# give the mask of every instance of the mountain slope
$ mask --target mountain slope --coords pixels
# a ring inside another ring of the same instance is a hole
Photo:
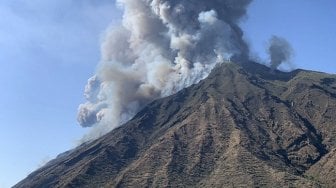
[[[322,171],[335,165],[336,131],[336,120],[332,118],[336,111],[336,76],[310,71],[298,70],[288,73],[278,71],[272,72],[266,67],[252,62],[242,65],[227,63],[216,67],[208,77],[197,84],[183,90],[172,96],[157,100],[148,105],[130,121],[99,139],[61,155],[30,175],[13,187],[153,187],[231,187],[238,186],[261,187],[289,187],[293,186],[304,187],[336,186],[331,173]]]

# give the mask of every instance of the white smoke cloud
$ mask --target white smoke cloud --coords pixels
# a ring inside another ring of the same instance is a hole
[[[102,61],[95,76],[89,79],[88,84],[85,89],[85,94],[87,102],[79,106],[78,119],[79,123],[85,127],[92,126],[99,127],[100,133],[108,131],[128,120],[146,104],[157,98],[172,94],[192,84],[196,83],[207,76],[216,63],[230,59],[243,60],[248,56],[248,48],[242,38],[243,33],[237,24],[238,19],[245,15],[247,6],[252,0],[210,0],[193,3],[188,0],[117,0],[117,5],[123,9],[124,13],[121,26],[113,28],[108,31],[102,44]]]

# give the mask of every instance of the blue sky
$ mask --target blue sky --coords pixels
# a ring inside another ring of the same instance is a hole
[[[0,84],[1,88],[0,97],[0,188],[11,186],[34,170],[45,161],[74,146],[76,142],[87,130],[77,125],[76,116],[78,105],[83,102],[83,90],[87,80],[94,72],[100,56],[99,45],[100,37],[107,27],[120,22],[120,12],[116,10],[113,0],[49,0],[0,0]],[[268,39],[273,35],[278,35],[287,39],[292,45],[295,52],[293,62],[297,68],[310,69],[332,73],[336,72],[335,60],[336,56],[336,22],[332,20],[336,15],[336,1],[332,0],[256,0],[251,4],[247,17],[242,24],[247,40],[251,46],[253,53],[258,54],[262,59],[266,60],[265,50]]]
[[[121,14],[116,12],[113,1],[102,1],[84,0],[80,1],[74,0],[0,0],[0,84],[1,88],[0,97],[0,149],[1,153],[0,160],[0,188],[9,187],[35,169],[45,161],[74,146],[76,141],[87,131],[76,124],[76,115],[78,105],[83,102],[83,90],[88,78],[93,74],[100,56],[100,37],[104,30],[111,24],[119,20]]]
[[[332,0],[321,0],[317,1],[313,0],[255,0],[250,6],[247,19],[243,24],[243,28],[247,39],[253,51],[264,59],[268,59],[265,50],[268,39],[273,35],[281,36],[287,39],[294,49],[294,55],[292,61],[296,68],[300,68],[313,70],[317,70],[330,73],[336,73],[336,54],[334,51],[336,48],[336,23],[333,18],[336,18],[336,1]]]

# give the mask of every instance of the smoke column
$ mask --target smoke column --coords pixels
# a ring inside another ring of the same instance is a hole
[[[293,52],[291,45],[288,43],[286,39],[276,36],[272,36],[272,38],[270,39],[268,51],[270,58],[271,61],[270,64],[271,69],[274,70],[278,68],[281,64],[287,62],[288,64],[290,60]]]
[[[243,33],[237,24],[240,18],[246,14],[246,8],[252,0],[200,0],[196,2],[188,0],[117,0],[117,5],[124,10],[122,25],[111,29],[107,33],[102,44],[102,58],[95,75],[89,79],[84,91],[87,102],[79,106],[78,115],[78,123],[84,127],[96,126],[96,134],[103,134],[128,120],[146,104],[159,97],[170,95],[205,78],[216,64],[231,59],[242,61],[248,57],[248,47],[242,38]],[[91,135],[95,138],[100,135]]]

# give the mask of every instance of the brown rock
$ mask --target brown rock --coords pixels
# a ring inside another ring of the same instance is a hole
[[[317,72],[298,70],[287,73],[276,71],[272,73],[268,67],[250,62],[242,65],[227,63],[216,67],[206,79],[169,97],[154,101],[137,114],[132,120],[95,141],[87,143],[61,155],[33,173],[13,187],[179,187],[320,187],[325,186],[336,187],[335,176],[336,121],[333,117],[336,113],[336,76]]]

